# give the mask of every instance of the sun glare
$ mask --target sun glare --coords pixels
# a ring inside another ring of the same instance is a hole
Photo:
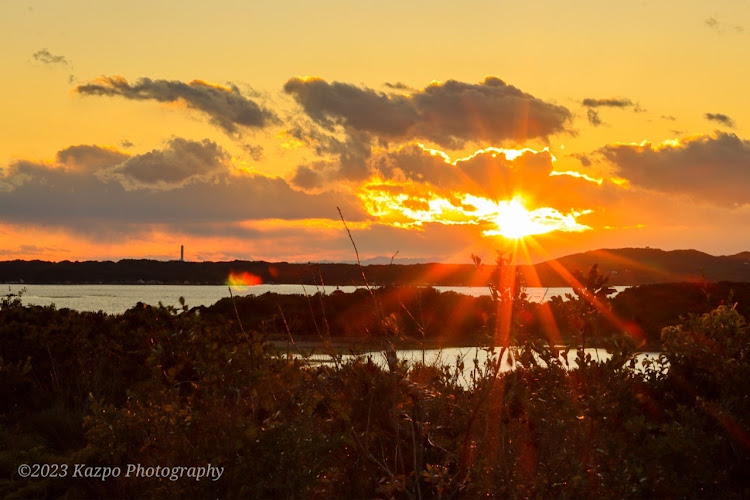
[[[510,200],[497,202],[483,198],[467,195],[464,199],[466,203],[476,206],[482,218],[492,223],[497,228],[484,230],[482,235],[489,236],[501,236],[507,239],[517,239],[529,236],[548,233],[553,231],[576,232],[587,230],[591,228],[577,222],[575,218],[589,212],[572,212],[568,214],[563,214],[554,208],[544,207],[532,210],[528,210],[525,206],[522,198],[517,196]]]
[[[360,188],[358,195],[366,211],[380,223],[402,228],[422,229],[427,222],[445,225],[475,225],[483,236],[516,239],[557,231],[568,232],[578,232],[590,230],[589,226],[579,223],[576,219],[592,210],[571,210],[565,213],[551,206],[530,206],[530,202],[525,198],[521,182],[514,186],[513,175],[523,178],[522,173],[513,173],[512,170],[525,168],[521,165],[506,165],[501,168],[510,171],[506,180],[500,173],[493,182],[493,174],[484,183],[499,182],[496,190],[489,184],[480,189],[486,196],[478,196],[466,191],[472,189],[472,183],[453,183],[454,191],[444,183],[418,182],[373,177]],[[544,162],[555,162],[556,158],[546,148],[541,151],[529,149],[507,149],[491,147],[475,151],[470,155],[453,161],[445,152],[417,143],[422,150],[454,167],[463,162],[468,162],[480,155],[502,156],[510,163],[527,154],[534,155],[545,153]],[[601,185],[603,181],[575,171],[549,171],[549,176],[569,176]],[[457,167],[455,175],[466,177],[466,172]],[[493,191],[498,193],[496,197],[492,197]]]
[[[410,192],[415,185],[394,186],[389,184],[376,183],[367,186],[359,194],[368,213],[377,218],[383,223],[397,227],[419,229],[426,223],[437,223],[445,225],[476,225],[482,227],[482,236],[498,236],[508,239],[515,239],[557,231],[578,232],[591,228],[576,221],[578,217],[591,211],[572,211],[564,214],[552,207],[542,207],[530,210],[520,195],[508,200],[497,201],[464,193],[453,193],[449,196],[443,196],[431,191],[424,193]],[[401,193],[396,191],[396,187],[400,188]]]

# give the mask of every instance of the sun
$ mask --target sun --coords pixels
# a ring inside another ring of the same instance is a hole
[[[541,234],[552,230],[533,218],[532,213],[527,210],[518,198],[511,199],[513,200],[498,203],[498,211],[497,215],[492,222],[498,227],[497,232],[502,236],[508,239],[518,239],[537,234]]]
[[[500,236],[506,239],[520,239],[530,236],[543,234],[555,231],[572,232],[578,232],[590,229],[590,227],[579,223],[576,218],[590,211],[584,211],[580,212],[574,211],[565,214],[552,207],[543,207],[529,210],[522,196],[518,195],[509,200],[497,201],[470,195],[466,195],[463,200],[475,208],[475,217],[490,227],[481,232],[485,236]]]
[[[466,193],[454,192],[445,194],[423,189],[415,183],[386,183],[382,181],[368,184],[360,191],[359,196],[369,214],[377,218],[383,223],[401,228],[421,230],[425,224],[433,223],[447,225],[474,225],[481,228],[481,234],[486,237],[500,237],[514,240],[555,231],[570,232],[578,232],[592,229],[576,220],[579,216],[592,212],[590,210],[562,212],[552,207],[527,208],[527,203],[520,193],[510,199],[500,200],[491,199]]]
[[[468,196],[467,201],[477,208],[477,214],[490,228],[483,231],[484,236],[501,236],[506,239],[519,239],[529,236],[541,234],[560,229],[559,221],[566,216],[551,208],[528,210],[522,197],[516,196],[509,200],[496,201],[483,198]]]

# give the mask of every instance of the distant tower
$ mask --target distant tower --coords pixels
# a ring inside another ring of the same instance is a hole
[[[184,245],[181,245],[181,254],[180,261],[183,262],[184,262]]]

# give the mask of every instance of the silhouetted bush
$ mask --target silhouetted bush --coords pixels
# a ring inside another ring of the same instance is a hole
[[[268,295],[237,300],[238,322],[231,301],[192,310],[139,305],[118,316],[24,306],[9,298],[0,303],[0,495],[8,497],[373,498],[606,498],[689,497],[740,498],[750,496],[750,402],[750,330],[737,310],[725,305],[702,315],[687,316],[663,331],[664,352],[640,365],[632,338],[622,332],[610,341],[611,360],[601,361],[578,349],[575,369],[556,352],[560,348],[534,318],[546,318],[540,310],[517,308],[511,334],[515,371],[500,371],[500,352],[486,347],[487,361],[460,360],[456,364],[376,363],[372,354],[324,365],[275,353],[265,341],[266,333],[284,333],[283,314],[291,331],[310,327],[312,314],[318,327],[348,335],[378,331],[385,346],[402,336],[447,336],[470,329],[486,333],[487,316],[498,310],[489,298],[475,299],[423,289],[392,288],[368,294],[291,297]],[[23,463],[85,464],[100,466],[213,465],[225,468],[219,481],[119,477],[105,481],[76,478],[20,478],[16,469]],[[571,337],[600,320],[592,311],[582,324],[569,320]],[[551,307],[575,312],[585,305],[572,298]],[[605,343],[605,331],[595,334]]]

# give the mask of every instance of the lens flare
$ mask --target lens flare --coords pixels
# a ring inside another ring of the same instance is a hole
[[[240,273],[230,272],[229,276],[227,280],[227,285],[232,287],[253,286],[262,284],[262,279],[258,276],[248,272],[244,272]]]

